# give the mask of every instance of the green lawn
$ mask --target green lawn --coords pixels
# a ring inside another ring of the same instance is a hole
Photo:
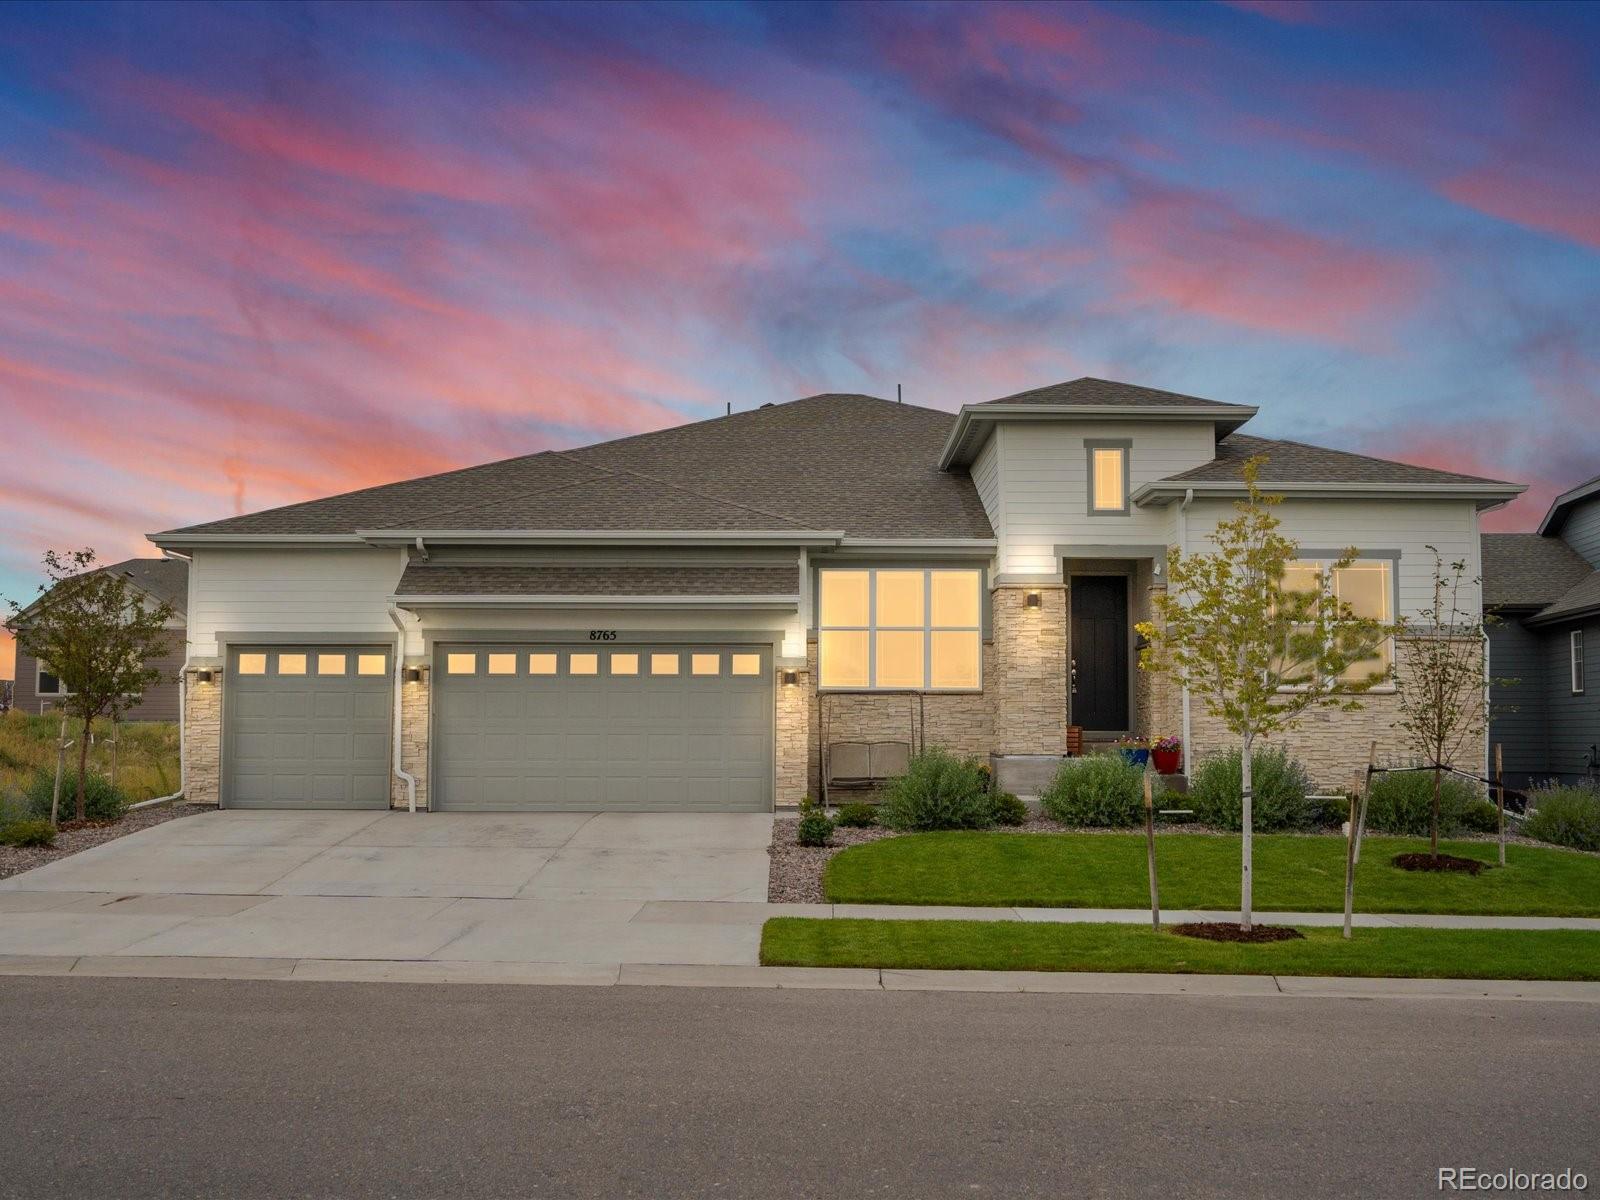
[[[1344,941],[1338,929],[1305,928],[1306,940],[1252,945],[1214,943],[1127,925],[925,920],[903,921],[773,918],[764,925],[760,959],[765,966],[789,966],[1165,973],[1306,975],[1441,978],[1600,980],[1600,932],[1499,930],[1357,929],[1351,942]]]
[[[848,848],[832,859],[823,880],[827,900],[838,903],[1138,908],[1149,904],[1143,835],[950,832],[898,837]],[[1358,912],[1600,916],[1600,857],[1517,845],[1508,847],[1506,868],[1490,868],[1478,876],[1404,872],[1390,865],[1395,853],[1428,848],[1425,840],[1374,837],[1364,840],[1355,893]],[[1346,848],[1343,837],[1256,836],[1254,907],[1262,911],[1342,911]],[[1157,837],[1162,905],[1174,909],[1231,909],[1239,906],[1239,837],[1172,834]],[[1451,841],[1441,847],[1452,854],[1496,861],[1495,845]]]

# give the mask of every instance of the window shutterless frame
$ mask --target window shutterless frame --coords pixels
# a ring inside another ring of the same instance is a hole
[[[36,683],[35,694],[40,697],[62,698],[70,695],[62,685],[59,676],[54,672],[50,670],[42,663],[36,661]],[[45,679],[50,680],[52,686],[47,690],[45,686]]]
[[[1131,475],[1131,439],[1084,439],[1086,470],[1086,513],[1092,517],[1125,516],[1130,515]],[[1097,506],[1096,501],[1098,478],[1097,464],[1099,452],[1115,452],[1120,460],[1120,505],[1116,507]]]
[[[880,568],[819,567],[819,580],[825,574],[851,574],[865,576],[867,583],[867,623],[829,623],[820,585],[817,617],[819,668],[819,690],[825,692],[857,692],[861,691],[954,693],[979,692],[983,689],[982,632],[983,607],[982,570],[975,568],[953,567],[924,568],[889,566]],[[882,685],[878,683],[878,636],[880,632],[914,632],[920,633],[922,640],[922,684],[918,686],[899,684]],[[922,577],[922,620],[920,626],[880,625],[878,618],[878,575],[914,572]],[[975,682],[969,686],[933,687],[933,635],[941,633],[971,634],[975,642]],[[825,634],[834,632],[865,633],[867,662],[866,682],[861,684],[829,684],[822,682],[826,675]],[[934,624],[934,575],[956,572],[970,576],[976,599],[973,624]]]
[[[1386,611],[1378,620],[1383,624],[1392,624],[1398,611],[1399,595],[1399,552],[1368,551],[1353,559],[1349,569],[1368,568],[1381,565],[1386,568],[1386,587],[1384,591]],[[1303,557],[1291,561],[1290,567],[1312,567],[1318,571],[1320,591],[1322,596],[1339,598],[1338,582],[1331,568],[1341,555],[1335,552],[1301,550]],[[1395,662],[1393,637],[1383,639],[1379,646],[1379,652],[1392,672]],[[1372,694],[1386,694],[1396,690],[1393,679],[1371,688]],[[1297,686],[1279,687],[1280,692],[1293,692],[1301,689]]]
[[[1572,630],[1569,635],[1569,650],[1570,684],[1572,694],[1583,694],[1585,689],[1583,630]]]

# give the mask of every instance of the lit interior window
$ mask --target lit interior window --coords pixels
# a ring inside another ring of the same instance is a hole
[[[889,630],[876,633],[876,686],[880,688],[921,688],[924,684],[924,634],[920,631]]]
[[[760,674],[760,654],[737,653],[730,656],[731,668],[731,673],[736,676],[755,676]]]
[[[267,666],[267,655],[263,653],[241,653],[238,657],[238,669],[241,675],[265,675]]]
[[[626,675],[637,675],[639,670],[639,655],[635,653],[613,653],[610,657],[610,666],[611,674],[615,676]]]
[[[819,635],[820,671],[822,686],[827,687],[866,687],[869,683],[869,633],[864,630],[822,630]]]
[[[979,573],[971,570],[936,570],[931,572],[931,624],[935,627],[978,627],[980,623]]]
[[[869,618],[870,572],[862,570],[824,570],[820,572],[819,599],[823,623],[829,626],[867,626]]]
[[[1128,506],[1125,488],[1125,464],[1127,451],[1119,447],[1097,447],[1092,450],[1092,504],[1095,511],[1112,512],[1121,512]]]
[[[593,653],[571,653],[569,657],[569,674],[576,676],[591,676],[598,674],[598,655]]]
[[[707,675],[714,676],[720,674],[720,655],[716,653],[693,653],[691,657],[691,674],[696,675]]]
[[[528,663],[529,674],[536,676],[548,676],[557,674],[558,656],[554,653],[537,652],[529,654]]]
[[[655,653],[650,656],[651,675],[677,675],[679,671],[679,655],[675,653]]]
[[[881,627],[922,627],[924,615],[924,571],[882,570],[876,573],[876,626]]]
[[[517,671],[517,654],[513,652],[487,654],[487,674],[492,675],[515,675]]]
[[[386,655],[379,653],[377,654],[358,654],[357,659],[357,671],[360,676],[374,676],[387,674]]]
[[[981,687],[982,571],[970,569],[831,569],[820,572],[818,624],[819,684],[826,688],[861,689],[965,689]]]
[[[447,655],[447,673],[454,675],[470,675],[476,673],[476,654],[468,652],[452,652]]]
[[[307,655],[303,653],[280,653],[277,657],[278,675],[289,676],[305,675],[307,671]]]
[[[931,635],[931,675],[930,686],[934,688],[966,689],[977,688],[980,682],[979,662],[981,646],[981,637],[978,631],[953,631],[935,630]]]
[[[325,653],[317,655],[317,675],[336,675],[343,676],[346,672],[346,654],[329,654]]]

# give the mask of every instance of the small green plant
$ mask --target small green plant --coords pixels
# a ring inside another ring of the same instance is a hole
[[[120,789],[113,788],[106,776],[91,772],[83,778],[85,820],[103,822],[120,820],[126,811],[127,801]],[[29,811],[31,815],[48,821],[51,814],[54,773],[49,770],[40,770],[33,775],[26,790]],[[74,817],[73,809],[67,802],[69,781],[62,779],[62,800],[59,807],[59,819],[64,820]]]
[[[1042,806],[1051,817],[1062,824],[1077,826],[1126,827],[1143,822],[1143,784],[1145,769],[1130,762],[1118,753],[1072,759],[1064,763],[1040,798]],[[1162,786],[1157,778],[1151,782],[1158,788]]]
[[[994,808],[989,789],[989,776],[982,764],[935,746],[912,757],[905,774],[890,781],[885,789],[879,816],[884,825],[902,832],[986,828],[994,823]]]
[[[835,823],[819,808],[812,808],[801,815],[797,823],[796,836],[797,843],[802,846],[815,847],[827,846],[830,842]]]
[[[1433,829],[1434,775],[1431,770],[1386,772],[1373,777],[1365,826],[1370,830],[1384,833],[1427,837]],[[1471,829],[1492,833],[1497,827],[1498,811],[1484,800],[1476,787],[1454,776],[1442,775],[1439,781],[1439,833],[1448,836]]]
[[[868,828],[877,824],[877,811],[872,804],[858,801],[845,804],[838,809],[836,820],[838,826],[853,828]]]
[[[1027,806],[1016,796],[1008,792],[999,792],[994,795],[994,817],[996,824],[1013,827],[1022,825],[1026,821],[1028,814]]]
[[[1549,843],[1587,851],[1600,851],[1600,792],[1586,788],[1553,786],[1533,789],[1529,795],[1530,813],[1522,830],[1527,836]]]
[[[1250,762],[1253,787],[1253,826],[1266,832],[1307,828],[1317,823],[1324,812],[1319,802],[1308,801],[1309,783],[1304,767],[1279,746],[1254,751]],[[1238,831],[1242,825],[1242,753],[1238,748],[1201,762],[1190,781],[1190,805],[1202,823],[1218,828]]]
[[[56,834],[55,828],[45,819],[26,819],[13,822],[0,828],[0,845],[16,847],[47,847],[53,844]]]

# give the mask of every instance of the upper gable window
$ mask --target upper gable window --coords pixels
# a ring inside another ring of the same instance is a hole
[[[1110,441],[1087,440],[1085,444],[1087,457],[1088,491],[1088,511],[1090,515],[1126,515],[1129,510],[1129,457],[1132,443],[1126,440]]]

